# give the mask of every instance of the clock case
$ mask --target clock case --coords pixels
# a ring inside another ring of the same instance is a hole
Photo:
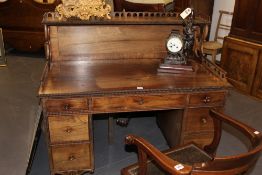
[[[167,56],[165,58],[163,63],[159,65],[158,72],[161,73],[175,73],[180,74],[189,73],[193,73],[194,71],[193,67],[190,61],[187,61],[187,55],[185,52],[185,42],[188,37],[189,36],[182,36],[179,32],[178,30],[172,30],[169,36],[166,41]],[[175,53],[169,50],[167,44],[170,39],[174,38],[175,37],[179,38],[182,42],[182,49],[177,52],[175,52]]]

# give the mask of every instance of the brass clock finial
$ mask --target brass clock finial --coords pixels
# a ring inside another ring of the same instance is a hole
[[[97,17],[102,18],[111,19],[110,14],[111,10],[111,6],[105,3],[105,0],[62,0],[62,4],[60,4],[56,7],[55,11],[60,15],[60,20],[64,18],[67,19],[72,17],[76,17],[82,20],[88,20],[92,17]]]

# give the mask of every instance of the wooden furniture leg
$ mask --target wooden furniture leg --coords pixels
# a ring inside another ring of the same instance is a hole
[[[5,55],[4,43],[3,39],[2,30],[0,27],[0,57],[1,55],[0,62],[0,67],[4,67],[8,65],[6,63],[7,61]]]

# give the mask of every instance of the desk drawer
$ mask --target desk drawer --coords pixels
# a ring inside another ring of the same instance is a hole
[[[192,106],[206,106],[213,105],[220,106],[224,104],[225,94],[224,92],[219,92],[217,93],[206,93],[194,94],[190,95],[189,101],[189,105]]]
[[[214,127],[213,120],[209,115],[209,108],[195,108],[193,109],[188,109],[186,118],[184,119],[186,120],[185,125],[184,131],[187,132],[198,132],[209,131],[213,131]]]
[[[182,94],[167,94],[165,95],[153,95],[139,96],[135,96],[105,97],[97,97],[93,99],[93,110],[96,112],[107,112],[128,111],[136,111],[166,109],[183,107],[186,103],[186,95]]]
[[[90,140],[89,133],[89,119],[87,115],[65,115],[63,116],[48,116],[48,120],[50,136],[50,143],[52,144],[64,142],[85,141],[86,141]]]
[[[53,164],[53,168],[54,172],[64,171],[75,170],[89,170],[93,169],[92,167],[93,163],[91,157],[92,156],[91,145],[87,143],[85,144],[79,144],[60,146],[55,146],[51,147]]]
[[[88,99],[84,98],[71,98],[67,99],[48,99],[44,101],[44,105],[47,111],[50,112],[56,113],[65,112],[84,112],[88,111],[89,106],[88,103]]]

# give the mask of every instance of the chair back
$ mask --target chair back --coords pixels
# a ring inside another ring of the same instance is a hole
[[[216,30],[214,40],[215,41],[222,43],[223,43],[224,37],[228,35],[230,31],[231,27],[231,23],[233,15],[233,13],[231,12],[220,10],[219,12],[219,16]]]
[[[201,168],[194,168],[194,175],[211,175],[209,174],[216,175],[237,175],[247,171],[249,169],[253,166],[258,158],[260,153],[262,149],[262,137],[261,133],[247,125],[230,117],[212,110],[210,112],[210,116],[214,119],[214,123],[219,122],[220,124],[217,125],[221,125],[221,122],[223,122],[227,123],[239,131],[247,137],[251,144],[251,147],[250,147],[248,152],[236,155],[231,156],[219,157],[214,157],[214,160],[206,163],[203,163]],[[220,137],[221,132],[219,131],[218,130],[219,134],[215,134],[215,138],[213,139],[219,142],[221,135]]]
[[[122,175],[134,175],[138,173],[140,175],[154,175],[156,171],[150,173],[150,161],[153,160],[157,167],[161,168],[158,174],[164,175],[167,173],[174,175],[237,175],[242,174],[246,172],[254,166],[257,160],[262,149],[262,133],[261,133],[249,126],[237,120],[226,115],[213,110],[211,110],[210,115],[214,122],[214,139],[212,143],[204,148],[205,152],[204,153],[211,157],[209,159],[198,161],[200,155],[204,155],[202,151],[198,151],[198,154],[193,154],[192,150],[186,148],[186,146],[181,146],[181,148],[172,148],[173,153],[178,153],[182,148],[185,152],[180,152],[180,155],[185,156],[191,160],[186,163],[181,159],[177,155],[174,159],[168,152],[161,152],[145,140],[136,136],[130,135],[126,137],[126,144],[135,144],[138,148],[138,163],[135,164],[123,169],[122,171]],[[228,124],[239,131],[247,137],[251,144],[250,149],[245,153],[229,156],[219,157],[215,156],[212,152],[217,146],[220,141],[222,128],[221,126],[222,122]],[[148,162],[148,157],[151,158]]]

